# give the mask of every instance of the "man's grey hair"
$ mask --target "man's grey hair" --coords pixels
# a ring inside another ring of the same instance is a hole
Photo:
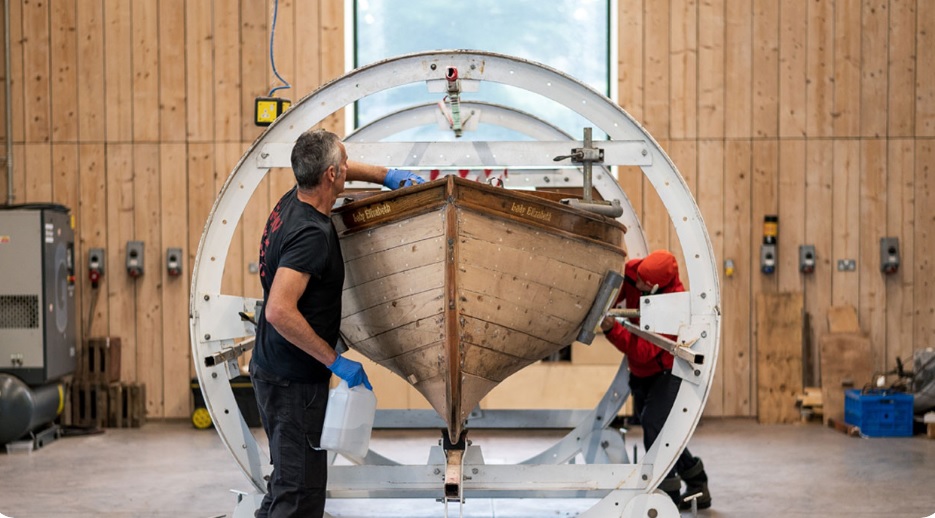
[[[291,154],[291,161],[293,170],[298,186],[303,189],[312,189],[319,185],[326,170],[333,165],[339,173],[343,156],[339,147],[340,139],[335,133],[322,129],[311,129],[304,132],[297,140]]]

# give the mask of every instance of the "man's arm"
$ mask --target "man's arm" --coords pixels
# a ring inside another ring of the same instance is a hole
[[[386,167],[368,164],[351,160],[348,160],[347,165],[348,163],[347,179],[353,181],[363,181],[380,184],[383,184],[385,178],[388,171]]]
[[[337,355],[327,342],[318,335],[299,311],[297,305],[300,298],[304,292],[310,279],[310,274],[304,273],[285,267],[279,267],[276,272],[264,310],[266,321],[270,324],[286,339],[326,366],[330,366],[336,360]]]
[[[423,183],[424,181],[421,177],[407,170],[394,169],[348,160],[347,180],[354,181],[364,181],[383,185],[393,190],[403,187]]]

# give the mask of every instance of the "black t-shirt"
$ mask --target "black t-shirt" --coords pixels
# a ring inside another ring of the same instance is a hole
[[[298,302],[298,309],[318,335],[334,348],[338,339],[341,315],[341,299],[344,280],[344,262],[336,231],[329,217],[298,199],[295,187],[282,197],[270,215],[264,231],[260,247],[259,272],[264,294],[264,309],[278,268],[283,267],[310,274],[308,285]],[[306,382],[328,381],[331,375],[327,367],[280,335],[265,319],[265,312],[261,311],[258,320],[254,360],[263,368],[291,380]]]

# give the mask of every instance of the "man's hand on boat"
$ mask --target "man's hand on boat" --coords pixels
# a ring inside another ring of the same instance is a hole
[[[387,172],[382,184],[392,190],[419,184],[424,183],[425,180],[411,171],[398,169],[389,169]]]
[[[348,387],[352,388],[358,385],[363,384],[367,389],[372,390],[372,387],[361,363],[346,358],[338,354],[335,360],[328,368],[336,375],[347,382]]]

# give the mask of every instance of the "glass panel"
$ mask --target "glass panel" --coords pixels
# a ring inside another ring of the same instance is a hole
[[[479,0],[464,2],[357,0],[355,4],[355,67],[403,54],[433,49],[478,49],[510,55],[545,64],[588,84],[605,95],[609,94],[609,0],[565,0],[547,3],[522,0]],[[583,127],[591,124],[571,110],[553,101],[514,87],[486,82],[479,91],[462,93],[461,101],[480,100],[504,105],[524,111],[555,125],[580,140]],[[358,127],[409,106],[442,101],[444,94],[428,92],[424,84],[414,84],[384,91],[357,102],[356,122]],[[499,127],[480,123],[476,131],[464,131],[463,138],[469,140],[528,140],[524,135]],[[431,124],[403,132],[387,140],[455,140],[453,132]],[[606,138],[595,130],[595,139]]]

